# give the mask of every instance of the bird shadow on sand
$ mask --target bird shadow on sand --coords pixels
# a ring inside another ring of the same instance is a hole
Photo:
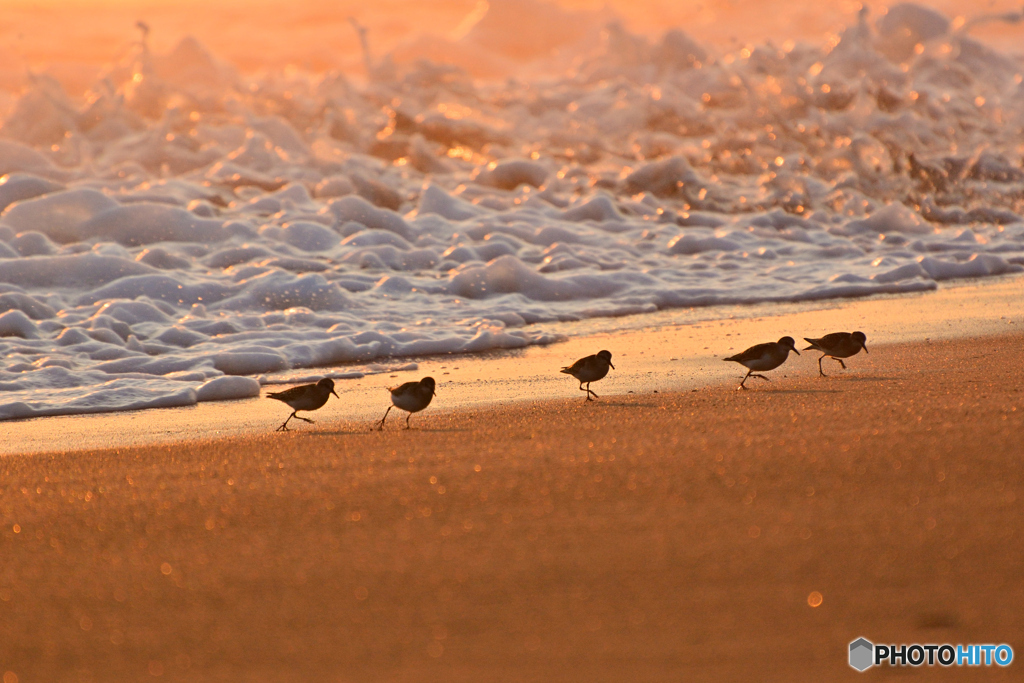
[[[588,403],[584,401],[579,403],[584,407],[591,406],[597,407],[599,406],[610,407],[633,408],[658,408],[657,404],[649,403],[620,402],[613,400],[596,400],[588,404]]]
[[[385,433],[448,433],[465,432],[472,431],[468,428],[458,427],[451,427],[413,426],[407,429],[404,425],[400,427],[386,425],[383,430],[379,430],[375,425],[353,433],[360,434],[374,433],[378,434]]]
[[[835,379],[848,382],[889,382],[898,381],[898,377],[862,375],[829,375],[826,377],[820,379]]]
[[[297,436],[312,437],[337,436],[351,436],[365,434],[367,429],[352,428],[350,429],[323,429],[303,431],[291,430],[288,432]]]
[[[398,432],[410,432],[414,433],[418,432],[431,433],[446,433],[467,432],[472,431],[466,428],[427,428],[413,427],[408,429],[404,428],[389,430],[385,428],[385,432],[391,431]]]
[[[766,387],[755,390],[751,389],[746,391],[736,390],[736,393],[741,394],[753,395],[757,393],[782,394],[838,394],[843,392],[838,389],[821,389],[809,388],[805,389],[799,388],[780,388]]]
[[[311,437],[366,436],[366,435],[388,433],[445,433],[466,432],[470,430],[462,428],[423,428],[413,427],[409,429],[404,428],[390,429],[386,427],[382,432],[374,427],[372,428],[357,428],[349,430],[324,430],[304,432],[303,435]]]

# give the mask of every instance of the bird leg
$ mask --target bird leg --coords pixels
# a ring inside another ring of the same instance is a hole
[[[763,375],[754,373],[753,370],[748,370],[747,375],[743,379],[738,389],[746,389],[745,384],[746,379],[750,377],[760,378],[766,381],[770,381],[769,378]]]
[[[381,420],[377,425],[377,430],[382,432],[386,418],[390,411],[393,406],[389,406],[385,414]]]
[[[819,370],[820,376],[824,377],[828,377],[827,376],[823,371],[822,366],[822,360],[827,356],[823,355],[824,356],[820,357],[818,362],[819,364]]]
[[[586,391],[587,393],[586,401],[590,401],[594,400],[590,397],[593,396],[599,398],[598,395],[590,390],[590,384],[588,381],[586,389],[583,385],[584,384],[581,380],[579,390],[582,391]]]
[[[275,431],[291,431],[287,427],[288,423],[292,417],[297,417],[294,411],[285,421],[282,425],[278,427]]]
[[[847,369],[842,359],[837,358],[833,357],[833,359],[838,361],[844,370],[846,370]]]
[[[587,388],[584,388],[583,384],[585,384],[581,381],[580,383],[579,390],[587,392],[586,401],[590,401],[592,400],[590,396],[591,392],[592,393],[589,389],[589,383]]]
[[[297,415],[297,409],[286,420],[276,431],[292,431],[287,428],[287,423],[293,418],[304,421],[313,425],[314,421]]]
[[[407,414],[406,425],[406,429],[410,429],[411,428],[409,422],[412,414],[411,412]]]

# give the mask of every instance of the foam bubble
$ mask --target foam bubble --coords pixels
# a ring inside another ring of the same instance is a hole
[[[933,9],[900,4],[875,23],[864,13],[835,45],[749,46],[733,53],[704,46],[678,29],[652,40],[586,12],[572,13],[532,1],[530,12],[558,17],[563,26],[551,35],[524,25],[520,4],[484,3],[449,49],[494,71],[525,59],[519,80],[474,81],[456,67],[422,60],[408,67],[373,63],[366,87],[296,71],[243,77],[190,38],[166,55],[136,54],[138,67],[115,68],[87,101],[67,96],[53,80],[42,78],[10,101],[0,160],[0,418],[178,405],[256,395],[259,383],[352,378],[397,367],[390,358],[511,348],[556,341],[548,322],[719,304],[812,300],[928,290],[951,278],[981,278],[1024,271],[1024,173],[1019,164],[1019,131],[1024,119],[1019,60],[977,42]]]
[[[226,376],[216,378],[205,382],[196,389],[196,398],[197,402],[210,401],[229,400],[254,397],[259,396],[261,389],[260,383],[251,377]]]

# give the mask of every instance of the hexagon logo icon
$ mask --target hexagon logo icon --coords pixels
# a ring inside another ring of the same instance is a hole
[[[873,665],[873,644],[865,638],[861,637],[849,644],[849,665],[861,673]]]

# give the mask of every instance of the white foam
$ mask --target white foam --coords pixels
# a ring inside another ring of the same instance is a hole
[[[178,405],[256,395],[260,383],[305,382],[416,368],[389,358],[519,347],[556,341],[551,322],[716,304],[811,300],[928,290],[943,280],[1024,272],[1024,173],[1019,164],[1019,132],[1024,116],[1020,60],[977,43],[933,10],[901,4],[875,25],[863,18],[830,47],[758,45],[732,54],[702,46],[678,29],[653,40],[597,23],[595,13],[567,13],[533,1],[534,12],[578,23],[566,34],[510,34],[504,29],[515,4],[482,5],[454,43],[464,54],[497,67],[528,53],[534,78],[475,83],[456,68],[422,61],[404,70],[381,64],[366,88],[299,72],[243,77],[188,39],[170,56],[136,54],[138,67],[113,69],[90,103],[79,102],[46,78],[13,99],[0,151],[0,237],[0,418]]]
[[[250,377],[226,376],[210,380],[200,385],[196,391],[196,400],[200,402],[205,401],[211,401],[228,400],[260,396],[261,387],[258,381]]]
[[[35,339],[39,338],[39,329],[25,313],[20,310],[14,309],[6,312],[0,315],[0,337],[20,337],[26,339]]]

